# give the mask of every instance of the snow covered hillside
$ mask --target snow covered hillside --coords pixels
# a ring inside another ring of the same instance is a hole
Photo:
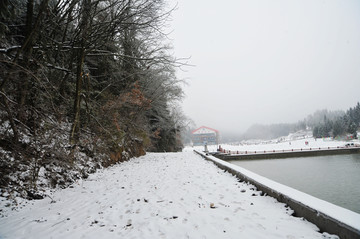
[[[191,152],[182,153],[150,153],[146,155],[100,171],[89,176],[88,180],[80,180],[71,187],[51,193],[46,199],[35,201],[24,201],[23,205],[16,210],[11,210],[5,198],[1,198],[0,207],[2,216],[0,220],[0,238],[185,238],[339,238],[336,236],[318,232],[317,226],[302,219],[291,216],[292,210],[285,205],[268,196],[264,196],[251,185],[239,181],[233,176],[219,169],[212,163]]]

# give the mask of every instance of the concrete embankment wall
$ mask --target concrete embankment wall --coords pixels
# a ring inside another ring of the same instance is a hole
[[[340,236],[341,239],[360,239],[360,214],[351,211],[327,202],[286,186],[278,183],[235,165],[229,163],[222,160],[206,154],[202,152],[194,151],[206,159],[215,163],[220,168],[232,174],[242,180],[250,183],[257,187],[257,189],[275,198],[280,202],[284,203],[291,207],[295,212],[294,216],[302,217],[318,226],[321,232],[326,232]]]
[[[274,152],[268,151],[267,153],[263,153],[260,151],[256,153],[242,154],[231,154],[217,153],[213,155],[223,160],[237,160],[260,159],[266,159],[285,158],[298,157],[302,157],[321,156],[330,155],[349,154],[360,153],[360,147],[355,147],[357,148],[351,148],[331,149],[327,150],[325,149],[317,150],[315,149],[311,150],[307,150],[299,151],[301,150],[286,152]]]

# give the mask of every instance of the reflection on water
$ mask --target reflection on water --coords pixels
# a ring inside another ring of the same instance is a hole
[[[321,156],[313,157],[292,158],[282,159],[250,160],[234,160],[230,162],[278,182],[294,188],[324,200],[359,213],[360,213],[360,154],[352,154],[348,155]]]

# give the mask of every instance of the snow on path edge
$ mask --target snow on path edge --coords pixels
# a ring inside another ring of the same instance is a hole
[[[333,204],[310,195],[292,188],[276,182],[245,169],[241,167],[224,161],[213,156],[207,155],[205,153],[194,150],[196,152],[206,158],[218,164],[222,165],[240,173],[267,187],[271,188],[275,191],[303,204],[336,220],[356,230],[360,236],[360,214]]]

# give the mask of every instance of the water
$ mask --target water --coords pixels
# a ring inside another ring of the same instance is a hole
[[[284,159],[248,160],[234,160],[230,162],[273,180],[334,204],[351,210],[360,214],[360,154],[351,154],[349,155],[319,156],[315,157],[290,158]]]

